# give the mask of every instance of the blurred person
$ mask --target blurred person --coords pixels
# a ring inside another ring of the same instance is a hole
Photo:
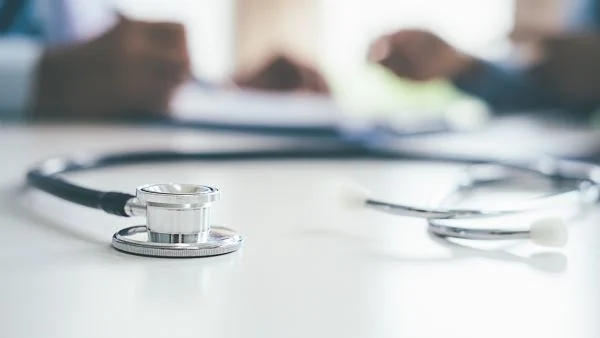
[[[320,94],[330,94],[330,89],[326,81],[320,72],[313,67],[284,54],[277,54],[254,72],[246,75],[237,75],[235,83],[241,87],[272,91],[301,92]]]
[[[588,6],[579,18],[582,26],[592,27],[592,31],[584,33],[567,33],[561,36],[551,36],[541,39],[540,43],[543,53],[541,60],[531,66],[521,68],[514,66],[484,61],[457,49],[438,36],[425,30],[413,29],[402,30],[382,37],[375,41],[370,51],[370,59],[376,61],[400,77],[421,81],[442,78],[450,79],[460,90],[481,98],[497,111],[511,111],[555,109],[564,109],[572,111],[589,111],[600,106],[600,0],[588,0]]]
[[[9,119],[98,119],[163,115],[168,114],[170,99],[180,85],[191,78],[190,63],[184,27],[180,23],[162,22],[147,22],[130,19],[112,12],[103,1],[87,0],[0,0],[0,118]],[[239,86],[268,90],[301,91],[320,92],[324,90],[323,82],[313,70],[290,58],[281,56],[273,60],[263,68],[240,79]]]
[[[106,15],[101,18],[102,6],[90,6],[94,1],[77,2],[64,0],[5,0],[0,2],[0,86],[0,115],[5,118],[111,118],[143,114],[160,114],[166,112],[170,98],[177,86],[189,77],[189,59],[183,26],[177,23],[152,23],[133,20],[104,11]]]

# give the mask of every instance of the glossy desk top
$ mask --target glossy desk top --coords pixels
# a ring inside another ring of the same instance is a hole
[[[119,253],[110,247],[111,236],[118,228],[143,222],[135,219],[122,219],[67,203],[41,193],[21,190],[25,169],[49,156],[79,152],[165,147],[212,149],[256,145],[262,140],[187,131],[145,130],[125,127],[47,126],[30,127],[4,126],[0,129],[0,337],[90,338],[95,337],[187,337],[236,338],[297,337],[301,338],[368,337],[485,337],[490,338],[523,337],[600,337],[600,210],[592,210],[584,217],[570,222],[570,242],[565,249],[548,251],[530,244],[504,246],[502,250],[476,250],[445,244],[428,236],[422,221],[375,213],[353,214],[338,209],[321,183],[339,175],[355,179],[381,195],[403,203],[425,204],[456,177],[460,167],[446,164],[410,162],[305,162],[195,163],[133,166],[70,175],[73,180],[93,187],[131,192],[140,184],[175,181],[213,185],[223,190],[222,201],[215,205],[215,222],[237,229],[246,239],[241,252],[205,259],[152,259]]]

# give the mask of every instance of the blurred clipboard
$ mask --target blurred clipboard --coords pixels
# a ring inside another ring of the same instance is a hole
[[[395,137],[444,131],[448,130],[448,126],[441,120],[425,120],[418,123],[405,124],[401,122],[385,119],[354,116],[345,112],[334,100],[327,96],[301,93],[279,93],[234,89],[214,89],[190,85],[181,89],[172,101],[173,123],[192,128],[253,133],[268,135],[318,137],[353,139],[372,139],[382,135]]]

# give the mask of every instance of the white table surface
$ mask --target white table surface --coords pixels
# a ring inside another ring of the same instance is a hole
[[[163,147],[203,148],[231,148],[254,143],[244,138],[186,131],[143,130],[129,127],[51,126],[26,127],[2,126],[0,136],[0,338],[33,337],[57,338],[104,337],[236,337],[327,337],[491,337],[600,337],[600,210],[592,210],[583,218],[570,222],[570,243],[562,250],[549,250],[526,243],[494,251],[471,250],[440,243],[427,235],[422,221],[370,212],[354,214],[338,210],[321,183],[337,175],[355,179],[381,195],[402,202],[422,204],[454,178],[460,168],[452,165],[414,162],[332,162],[196,163],[134,166],[71,175],[72,180],[97,188],[131,192],[140,184],[175,181],[213,185],[222,189],[222,201],[215,205],[215,223],[235,228],[246,237],[242,250],[229,255],[200,259],[157,259],[126,255],[110,248],[111,235],[121,227],[142,222],[135,219],[123,219],[67,203],[39,192],[21,192],[25,170],[37,161],[55,155],[83,152]]]

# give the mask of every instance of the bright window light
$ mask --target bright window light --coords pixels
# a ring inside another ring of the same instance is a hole
[[[436,33],[457,47],[480,56],[491,58],[503,55],[507,49],[507,38],[514,24],[514,0],[368,0],[322,0],[322,22],[323,32],[321,39],[323,61],[326,66],[345,65],[359,62],[363,62],[366,50],[371,41],[382,34],[403,28],[424,28]]]

